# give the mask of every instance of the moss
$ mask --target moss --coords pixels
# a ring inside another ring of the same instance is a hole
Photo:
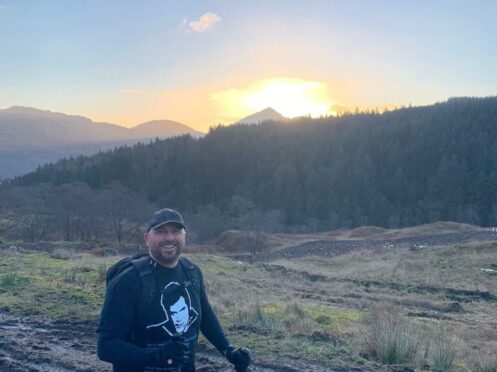
[[[264,305],[262,308],[262,309],[266,314],[271,315],[280,315],[283,313],[284,309],[284,308],[283,304],[271,303],[270,304]]]
[[[354,323],[359,323],[363,319],[363,315],[361,312],[353,310],[340,310],[327,307],[311,307],[306,310],[308,312],[310,317],[315,321],[320,324],[325,328],[333,329],[334,330],[343,331],[347,329],[349,324]]]

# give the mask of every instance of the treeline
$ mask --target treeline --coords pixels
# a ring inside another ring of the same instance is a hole
[[[10,187],[0,190],[0,236],[9,240],[21,240],[30,242],[63,240],[68,241],[92,242],[113,241],[120,243],[142,243],[148,219],[153,212],[162,206],[148,202],[143,195],[135,193],[117,181],[113,181],[101,189],[91,189],[86,183],[74,182],[55,186],[49,183],[35,185]],[[192,226],[188,233],[189,241],[194,243],[203,242],[216,237],[223,231],[230,229],[250,229],[256,242],[261,232],[276,231],[283,231],[282,216],[279,211],[270,211],[262,212],[255,210],[253,202],[235,195],[231,202],[229,211],[223,212],[211,205],[200,207],[194,213],[186,211],[185,215],[188,226]]]
[[[400,227],[442,220],[450,220],[487,226],[497,224],[497,97],[485,98],[456,98],[432,106],[407,108],[385,113],[362,113],[333,118],[295,120],[290,123],[265,123],[261,125],[242,125],[214,128],[204,138],[196,139],[186,136],[121,148],[89,157],[83,156],[40,167],[36,171],[3,184],[4,188],[23,187],[48,183],[56,186],[78,181],[94,190],[104,190],[117,181],[132,193],[155,205],[175,207],[193,216],[198,215],[210,221],[219,223],[235,216],[252,215],[251,223],[258,219],[275,229],[292,228],[315,230],[369,225]]]
[[[69,184],[64,184],[57,186],[45,183],[31,186],[15,187],[5,189],[0,192],[0,202],[3,219],[0,232],[2,236],[12,239],[20,239],[33,242],[43,240],[90,241],[114,240],[118,242],[140,241],[143,233],[140,228],[143,223],[149,216],[153,208],[142,196],[134,193],[118,182],[112,182],[102,189],[98,190],[91,189],[87,184],[76,182]]]

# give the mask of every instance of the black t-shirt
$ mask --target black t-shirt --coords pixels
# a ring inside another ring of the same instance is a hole
[[[227,348],[228,342],[208,301],[203,284],[203,279],[199,282],[189,277],[180,263],[173,269],[163,267],[150,258],[149,264],[153,266],[153,273],[157,290],[147,309],[139,309],[141,285],[139,274],[134,267],[128,268],[109,284],[104,305],[102,311],[98,330],[99,336],[99,357],[114,364],[114,370],[139,371],[177,371],[178,367],[157,364],[154,360],[156,352],[175,336],[180,335],[190,343],[193,357],[187,365],[183,366],[182,371],[189,371],[194,364],[194,356],[197,343],[199,330],[220,350]]]

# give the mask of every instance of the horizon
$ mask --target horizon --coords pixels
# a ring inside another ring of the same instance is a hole
[[[172,3],[155,0],[145,4],[131,0],[120,2],[73,1],[32,2],[0,0],[0,46],[4,52],[0,65],[4,80],[0,88],[0,107],[21,106],[86,117],[95,122],[105,122],[129,128],[153,120],[172,120],[203,132],[219,124],[230,124],[269,107],[286,117],[335,115],[343,111],[430,105],[460,96],[496,96],[497,74],[493,74],[497,53],[492,37],[497,31],[492,15],[497,13],[497,4],[482,0],[470,4],[463,1],[441,1],[435,4],[425,1],[409,5],[386,0],[380,4],[356,1],[344,3],[319,0],[292,7],[289,1],[237,3],[211,1]]]
[[[248,115],[245,117],[231,123],[220,123],[211,126],[205,131],[190,127],[186,124],[166,118],[160,118],[149,120],[145,122],[133,123],[129,126],[120,125],[119,123],[97,121],[90,117],[74,113],[67,113],[59,111],[55,111],[33,107],[15,105],[4,108],[0,108],[0,111],[19,108],[20,109],[24,109],[45,112],[52,114],[60,114],[72,117],[81,117],[89,120],[94,124],[104,124],[113,125],[128,129],[131,129],[147,123],[161,121],[168,121],[183,125],[200,132],[207,134],[210,129],[215,127],[218,125],[227,126],[239,124],[239,121],[251,116],[253,116],[268,110],[272,110],[281,115],[282,114],[270,107],[267,107],[261,110]],[[348,108],[341,112],[319,117],[320,118],[327,117],[334,117],[338,118],[343,115],[353,115],[374,112],[378,114],[382,114],[399,110],[410,108],[421,108],[446,103],[454,99],[480,99],[497,98],[497,94],[490,96],[466,96],[448,97],[446,100],[434,102],[421,105],[413,105],[394,107],[365,107],[361,108],[355,107]],[[310,117],[307,115],[302,115],[300,116],[288,117],[282,116],[286,119],[296,119]],[[314,117],[310,116],[311,119],[318,119],[318,117]]]

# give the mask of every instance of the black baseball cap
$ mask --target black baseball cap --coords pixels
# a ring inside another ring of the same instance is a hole
[[[159,210],[154,213],[149,221],[147,232],[148,232],[152,229],[155,229],[165,224],[170,223],[175,223],[179,225],[186,230],[186,226],[184,222],[183,218],[180,213],[171,209],[165,208],[160,210]]]

